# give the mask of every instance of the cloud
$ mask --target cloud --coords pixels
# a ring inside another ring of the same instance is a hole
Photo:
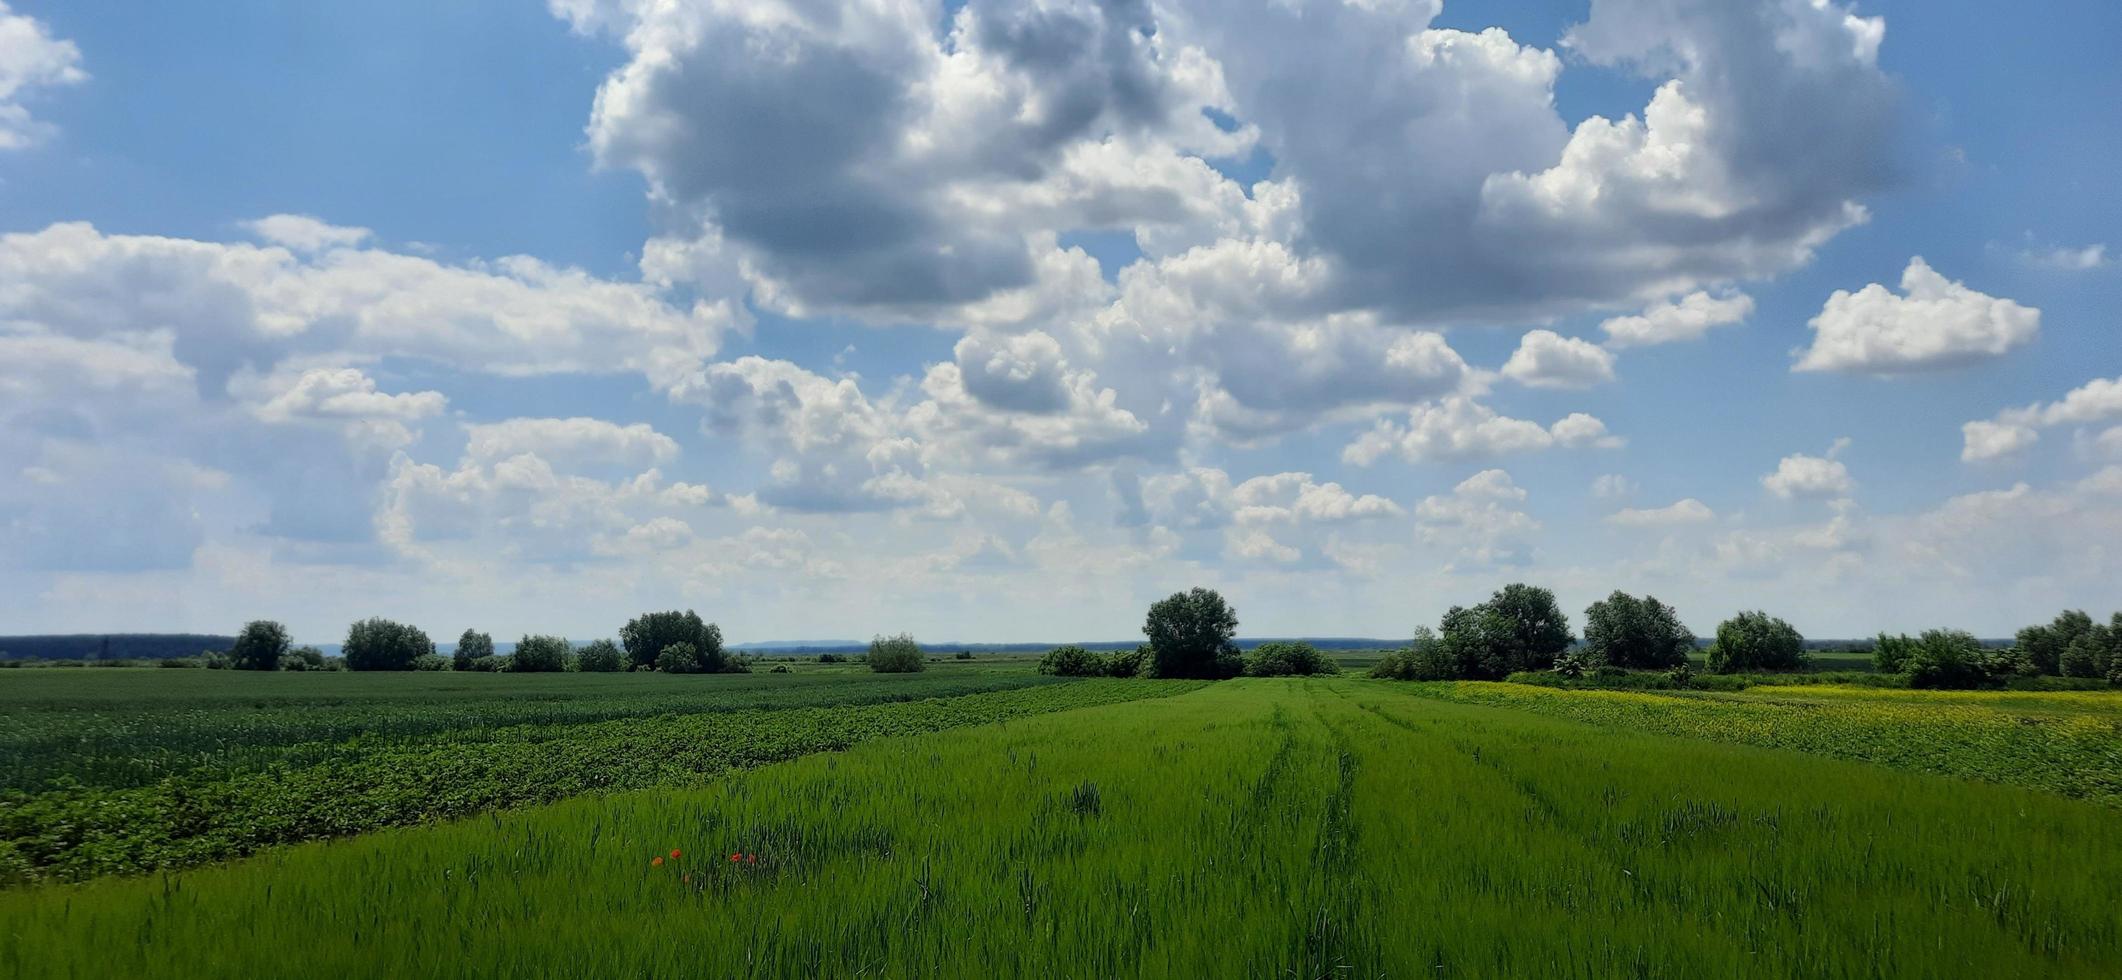
[[[702,303],[689,312],[674,308],[651,286],[602,279],[522,255],[458,265],[376,249],[319,243],[320,251],[298,253],[282,247],[102,233],[86,223],[60,223],[35,232],[0,235],[0,299],[0,318],[36,325],[49,332],[84,338],[119,336],[152,329],[171,331],[176,355],[212,389],[246,366],[263,372],[291,358],[369,361],[387,357],[415,358],[460,369],[508,375],[629,371],[663,384],[712,356],[725,328],[736,322],[728,306]]]
[[[1174,46],[1145,3],[982,4],[957,9],[939,26],[935,8],[918,2],[885,2],[851,10],[782,3],[753,6],[568,2],[554,7],[579,30],[610,33],[627,45],[631,60],[603,82],[588,126],[589,146],[601,165],[639,171],[677,224],[726,246],[763,304],[794,316],[834,311],[886,320],[965,320],[973,307],[1015,292],[1047,290],[1053,230],[1195,221],[1201,187],[1224,184],[1193,152],[1241,153],[1249,137],[1220,130],[1201,110],[1227,106],[1217,66],[1195,51]]]
[[[1565,65],[1557,53],[1520,45],[1499,29],[1473,33],[1429,27],[1440,4],[1276,4],[1238,18],[1211,4],[1179,4],[1166,30],[1219,60],[1239,119],[1258,126],[1261,141],[1299,197],[1301,246],[1330,259],[1343,295],[1417,320],[1514,319],[1639,303],[1732,279],[1764,276],[1805,263],[1816,246],[1865,216],[1856,199],[1895,181],[1889,146],[1896,100],[1875,59],[1880,24],[1851,17],[1841,5],[1797,0],[1759,4],[1602,0],[1564,43],[1591,65],[1670,75],[1640,117],[1587,119],[1572,131],[1554,109],[1554,86]]]
[[[1961,458],[1964,462],[1978,462],[2012,456],[2024,451],[2038,441],[2038,433],[2028,426],[1977,420],[1965,423],[1962,427],[1964,442]]]
[[[2069,392],[2062,399],[2046,404],[2039,403],[2000,412],[1993,421],[1971,421],[1962,425],[1964,443],[1961,459],[1967,462],[1980,462],[2019,454],[2039,441],[2039,428],[2101,423],[2122,417],[2122,375],[2112,379],[2096,378]]]
[[[1594,497],[1602,499],[1613,499],[1633,495],[1638,489],[1634,481],[1623,475],[1617,474],[1605,474],[1595,478],[1591,486],[1591,491]]]
[[[1635,527],[1668,526],[1707,522],[1715,519],[1715,514],[1708,506],[1693,498],[1686,498],[1664,507],[1647,509],[1625,508],[1606,517],[1606,522],[1622,526]]]
[[[1646,307],[1641,314],[1606,319],[1601,325],[1609,347],[1620,348],[1699,340],[1712,328],[1740,322],[1753,313],[1754,303],[1750,296],[1732,290],[1717,295],[1706,291],[1695,291],[1675,301],[1661,301]]]
[[[1621,440],[1608,434],[1603,422],[1587,414],[1575,413],[1546,428],[1530,421],[1504,416],[1466,397],[1451,397],[1414,408],[1405,425],[1384,418],[1343,449],[1342,461],[1366,467],[1392,453],[1410,462],[1471,459],[1554,448],[1618,447]]]
[[[1527,565],[1531,558],[1530,536],[1542,525],[1519,508],[1529,496],[1504,470],[1490,469],[1479,472],[1458,484],[1450,494],[1425,497],[1415,508],[1419,541],[1428,545],[1454,549],[1455,567],[1462,563],[1474,567]]]
[[[1904,272],[1899,297],[1877,282],[1854,293],[1836,290],[1810,324],[1816,338],[1794,367],[1795,371],[1835,371],[1884,375],[1945,368],[1993,358],[2031,342],[2039,330],[2040,310],[1986,295],[1936,273],[1921,257],[1914,257]]]
[[[504,421],[467,426],[467,458],[492,463],[527,454],[545,461],[571,467],[592,466],[641,467],[670,460],[679,454],[678,443],[644,423],[622,425],[594,418],[574,417],[570,418],[512,418]]]
[[[2115,261],[2108,255],[2106,243],[2094,243],[2080,247],[2053,246],[2045,249],[2021,251],[2021,259],[2031,264],[2060,271],[2074,272],[2095,270],[2111,265]]]
[[[1855,485],[1844,463],[1832,458],[1836,453],[1832,450],[1826,458],[1794,453],[1782,458],[1774,472],[1761,478],[1762,485],[1777,497],[1784,499],[1800,497],[1845,497],[1853,491]]]
[[[278,214],[244,223],[246,227],[267,243],[282,245],[300,252],[316,252],[331,248],[348,248],[357,246],[374,235],[368,228],[335,226],[311,216],[294,214]]]
[[[1250,478],[1234,485],[1225,471],[1211,467],[1193,467],[1179,472],[1156,474],[1126,488],[1128,495],[1139,502],[1142,519],[1163,526],[1177,528],[1216,528],[1234,524],[1251,526],[1335,524],[1405,516],[1405,511],[1390,499],[1370,494],[1355,495],[1336,482],[1319,482],[1308,472],[1284,472]]]
[[[439,414],[446,406],[447,400],[441,393],[432,391],[392,394],[379,392],[375,381],[357,368],[306,370],[254,409],[258,417],[271,421],[302,419],[380,420],[398,422],[412,421]]]
[[[1531,330],[1523,336],[1518,347],[1500,371],[1504,376],[1532,387],[1549,388],[1585,388],[1614,380],[1613,366],[1615,358],[1612,353],[1581,339],[1563,337],[1549,330]]]
[[[49,137],[54,127],[34,118],[22,102],[23,95],[37,94],[40,90],[82,83],[90,77],[82,69],[79,48],[70,40],[53,38],[40,20],[13,12],[7,3],[0,1],[0,151],[25,149]]]

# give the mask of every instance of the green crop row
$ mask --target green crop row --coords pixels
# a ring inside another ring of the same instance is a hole
[[[283,975],[296,954],[303,975],[1166,978],[1171,977],[2114,977],[2122,967],[2122,832],[2109,809],[2022,788],[1975,784],[1788,752],[1673,737],[1411,695],[1408,688],[1349,681],[1239,680],[1176,697],[859,745],[691,788],[591,797],[473,820],[270,852],[237,864],[172,875],[0,893],[0,974],[17,977]]]
[[[176,775],[215,777],[276,766],[304,766],[346,754],[350,739],[362,750],[377,743],[524,725],[564,725],[660,715],[864,704],[954,696],[1054,683],[1021,665],[1005,670],[954,666],[911,677],[817,672],[775,675],[532,674],[191,671],[21,671],[0,677],[0,793],[70,787],[139,788]]]
[[[1525,710],[1612,727],[1802,751],[1881,764],[1896,768],[2042,789],[2122,807],[2122,722],[2115,719],[2122,692],[1926,692],[1881,689],[1755,688],[1736,693],[1569,690],[1480,682],[1440,682],[1405,685],[1406,692],[1435,699]]]
[[[69,787],[0,799],[0,883],[52,878],[69,880],[187,866],[246,854],[266,846],[347,835],[592,793],[698,781],[737,768],[840,748],[865,740],[985,723],[1024,715],[1177,693],[1194,686],[1186,682],[1080,681],[952,697],[886,703],[666,715],[570,725],[536,724],[453,732],[449,737],[366,745],[305,766],[278,765],[208,778],[193,773],[131,788]]]

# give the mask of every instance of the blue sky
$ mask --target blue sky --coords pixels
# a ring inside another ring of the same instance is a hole
[[[2011,12],[1971,3],[1661,0],[1339,5],[895,3],[850,8],[703,3],[83,5],[13,1],[0,16],[0,602],[0,632],[231,628],[261,615],[329,641],[354,617],[390,614],[449,637],[465,627],[599,637],[642,608],[693,606],[744,640],[893,632],[984,641],[1127,637],[1150,599],[1198,583],[1225,590],[1249,634],[1399,635],[1510,580],[1550,585],[1572,611],[1616,588],[1660,595],[1701,633],[1738,608],[1767,608],[1819,637],[1952,625],[1998,635],[2068,605],[2110,609],[2122,574],[2122,255],[2112,163],[2122,152],[2122,79],[2109,50],[2122,10],[2087,0]]]

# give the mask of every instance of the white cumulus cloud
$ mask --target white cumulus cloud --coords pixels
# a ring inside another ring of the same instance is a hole
[[[1836,290],[1810,324],[1815,334],[1812,346],[1801,355],[1793,370],[1853,372],[1886,375],[1955,366],[1999,356],[2032,341],[2039,330],[2040,311],[2003,298],[1991,297],[1935,272],[1921,257],[1914,257],[1903,273],[1900,296],[1877,282],[1855,292]]]

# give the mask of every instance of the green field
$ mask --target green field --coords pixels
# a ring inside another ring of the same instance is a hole
[[[426,826],[269,850],[220,867],[0,891],[0,974],[11,976],[721,976],[1384,977],[1431,976],[2115,976],[2122,968],[2122,815],[2112,794],[2073,799],[1999,772],[1944,777],[1896,756],[1865,763],[1825,742],[1767,749],[1744,735],[1863,708],[1874,729],[1832,728],[1853,743],[1930,714],[1979,733],[1941,752],[2014,758],[2049,742],[2031,718],[2105,726],[2108,752],[2122,739],[2113,696],[1995,694],[1945,697],[1835,689],[1663,698],[1686,730],[1646,729],[1639,715],[1557,705],[1604,705],[1614,692],[1264,678],[1203,685],[1087,680],[911,703],[723,712],[764,719],[789,710],[841,717],[991,698],[1029,699],[1000,716],[903,736],[885,730],[764,768],[734,769]],[[559,734],[641,722],[633,715],[567,727]],[[940,671],[885,680],[929,685],[951,674]],[[757,677],[696,680],[748,691]]]
[[[1185,691],[1189,682],[1071,682],[1035,674],[1022,665],[973,663],[902,676],[828,669],[783,675],[265,673],[145,670],[14,672],[1,684],[8,780],[0,789],[0,884],[183,867],[247,854],[261,847],[340,836],[600,792],[697,782],[730,770],[840,748],[867,739],[985,723],[1008,717]]]

